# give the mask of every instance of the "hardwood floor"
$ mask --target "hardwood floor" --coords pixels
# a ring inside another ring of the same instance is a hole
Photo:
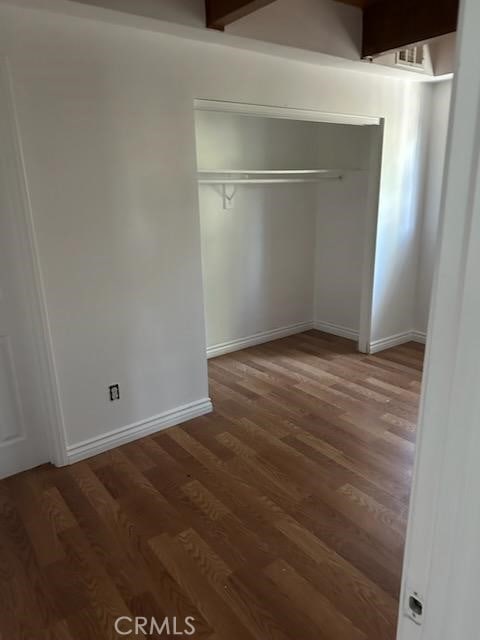
[[[0,482],[0,639],[97,640],[120,638],[113,625],[116,617],[177,617],[182,631],[186,615],[195,617],[195,639],[228,640],[394,640],[422,364],[423,348],[413,342],[370,357],[357,353],[349,341],[313,331],[210,360],[209,367],[214,413],[61,470],[46,466]],[[167,637],[163,634],[133,634],[125,637]],[[122,631],[132,629],[129,620],[122,620]]]

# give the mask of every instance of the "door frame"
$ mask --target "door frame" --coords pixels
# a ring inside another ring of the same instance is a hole
[[[456,72],[454,80],[442,198],[437,260],[429,325],[416,458],[409,516],[397,639],[402,640],[476,640],[478,636],[478,591],[480,579],[480,512],[478,508],[478,489],[480,485],[480,332],[480,87],[478,26],[480,22],[480,3],[476,0],[463,0],[461,4],[458,35]],[[408,617],[408,593],[415,590],[425,602],[420,625]]]
[[[369,157],[369,180],[367,200],[366,233],[363,255],[361,295],[361,303],[359,311],[359,327],[357,343],[358,349],[361,353],[369,353],[371,340],[373,307],[375,258],[378,222],[381,175],[385,119],[383,117],[354,114],[331,113],[317,110],[244,103],[207,99],[194,99],[194,111],[212,111],[228,113],[239,115],[263,117],[311,122],[375,127],[376,132]]]
[[[36,351],[34,356],[37,360],[41,374],[39,382],[42,398],[42,405],[49,427],[45,435],[49,444],[50,461],[57,466],[68,465],[66,438],[63,413],[60,398],[57,372],[53,352],[53,345],[47,307],[44,280],[40,264],[33,213],[27,178],[15,100],[13,80],[8,58],[2,57],[0,61],[0,118],[5,124],[0,129],[0,147],[3,151],[0,158],[0,170],[4,175],[15,214],[14,218],[23,247],[21,258],[24,265],[31,317],[31,325]]]

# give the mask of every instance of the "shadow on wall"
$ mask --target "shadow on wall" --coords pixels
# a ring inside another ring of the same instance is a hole
[[[419,257],[419,233],[421,225],[424,187],[423,176],[428,129],[426,125],[429,102],[426,98],[426,93],[419,93],[413,82],[409,85],[399,85],[397,113],[385,121],[385,145],[383,157],[377,237],[374,289],[372,339],[379,339],[412,329],[415,319],[417,269]],[[401,208],[397,207],[400,200],[406,204]],[[396,159],[387,163],[384,158]],[[393,120],[398,124],[392,128]],[[397,256],[397,260],[392,260],[392,256]],[[398,312],[393,316],[392,309]]]

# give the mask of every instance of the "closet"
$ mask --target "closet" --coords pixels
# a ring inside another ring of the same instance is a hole
[[[309,112],[296,119],[288,110],[244,109],[240,112],[201,100],[195,112],[202,256],[207,342],[207,353],[210,357],[312,328],[359,340],[361,333],[368,334],[371,304],[380,156],[380,121],[344,116],[323,116]]]

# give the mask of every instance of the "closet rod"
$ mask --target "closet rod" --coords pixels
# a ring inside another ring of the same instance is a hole
[[[297,183],[316,183],[322,180],[340,180],[344,177],[341,175],[328,176],[313,178],[286,178],[270,179],[266,178],[240,179],[199,179],[198,184],[221,184],[225,185],[238,184],[274,184]]]
[[[210,170],[206,169],[199,169],[198,174],[209,174],[232,175],[243,175],[241,174],[250,175],[303,175],[308,174],[313,175],[317,174],[320,175],[330,173],[339,173],[342,171],[338,169],[298,169],[286,170],[288,169],[280,170],[260,170],[256,169],[254,170],[242,169],[238,170],[228,169],[214,169]]]

